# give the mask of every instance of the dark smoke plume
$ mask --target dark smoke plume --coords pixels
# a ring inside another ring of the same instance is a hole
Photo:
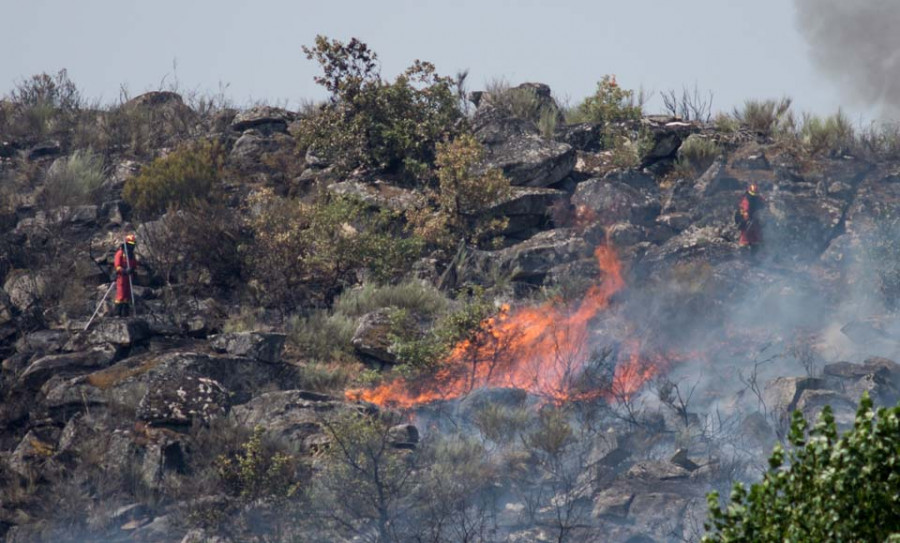
[[[869,107],[882,107],[892,114],[900,113],[900,22],[900,0],[794,0],[799,28],[809,45],[815,65],[839,84],[841,90],[855,103]]]

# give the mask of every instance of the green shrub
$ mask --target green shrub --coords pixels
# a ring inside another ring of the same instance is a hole
[[[297,366],[299,388],[313,391],[343,393],[351,382],[358,380],[362,377],[368,375],[367,370],[360,372],[356,366],[348,365],[336,361],[332,363],[311,362]]]
[[[831,408],[826,406],[814,428],[806,435],[807,426],[800,411],[794,411],[788,442],[791,447],[786,451],[778,444],[769,461],[770,469],[761,482],[751,486],[749,492],[742,484],[735,484],[727,507],[721,508],[717,492],[708,496],[710,512],[707,528],[710,532],[702,540],[707,543],[750,541],[761,543],[791,541],[896,541],[900,534],[900,472],[897,465],[900,454],[900,405],[890,409],[879,409],[876,417],[871,400],[866,392],[861,399],[853,429],[839,437]]]
[[[348,316],[358,317],[381,308],[392,307],[408,310],[424,316],[433,316],[445,312],[450,304],[447,298],[438,290],[432,286],[416,280],[409,280],[396,285],[379,285],[368,283],[358,289],[346,291],[337,298],[332,308],[335,312]]]
[[[191,205],[199,201],[208,200],[221,176],[225,155],[223,148],[218,142],[205,141],[184,146],[163,157],[157,159],[142,169],[138,175],[128,180],[123,191],[124,198],[140,215],[145,216],[161,213],[171,206],[182,207]]]
[[[596,91],[593,95],[588,97],[571,112],[567,122],[572,123],[588,122],[593,123],[608,123],[640,119],[642,112],[642,92],[636,97],[633,90],[624,89],[617,84],[614,76],[606,75],[598,82]]]
[[[714,127],[717,132],[728,134],[735,134],[740,128],[740,122],[734,117],[727,113],[721,112],[716,115],[714,122]]]
[[[486,86],[484,100],[488,101],[502,116],[517,118],[533,122],[539,129],[543,137],[551,139],[562,114],[558,105],[551,99],[547,101],[538,96],[535,89],[526,85],[513,88],[504,79],[495,79]]]
[[[552,139],[555,133],[560,120],[561,115],[558,109],[550,108],[544,108],[541,113],[537,123],[538,128],[544,138],[548,140]]]
[[[259,330],[260,320],[264,313],[264,309],[260,308],[250,308],[245,306],[241,308],[239,314],[230,314],[223,325],[223,333],[229,333],[251,332]]]
[[[624,135],[620,135],[613,138],[614,143],[611,152],[610,158],[613,165],[618,168],[629,169],[638,167],[641,162],[641,154],[639,149],[639,145]]]
[[[232,456],[220,455],[215,462],[221,480],[230,493],[247,502],[262,498],[286,499],[294,496],[299,489],[299,485],[295,480],[294,458],[283,453],[272,451],[273,447],[265,447],[263,441],[263,427],[257,426],[248,441],[241,446],[241,451]]]
[[[351,341],[357,327],[356,319],[340,313],[330,313],[323,310],[319,310],[306,317],[294,317],[289,321],[287,338],[291,346],[295,347],[311,361],[320,363],[347,360],[352,357],[353,349]]]
[[[48,208],[95,203],[97,199],[97,192],[104,180],[105,175],[104,160],[90,150],[77,150],[64,161],[56,162],[48,172],[45,182],[42,198],[44,206]]]
[[[473,423],[485,438],[501,445],[507,445],[526,431],[534,416],[526,407],[511,407],[490,403],[482,406],[474,412]]]
[[[422,174],[434,157],[436,143],[446,136],[457,133],[462,116],[452,78],[440,76],[430,63],[417,61],[392,82],[383,81],[378,70],[378,56],[362,42],[354,38],[347,44],[318,35],[314,47],[304,47],[307,58],[317,60],[324,73],[315,81],[325,87],[332,96],[329,102],[301,121],[300,144],[325,158],[344,172],[362,167],[404,172],[417,177]]]
[[[721,152],[720,146],[714,140],[694,134],[685,139],[677,152],[679,165],[687,168],[695,174],[703,172],[710,167]]]
[[[432,206],[409,213],[408,217],[418,235],[427,241],[444,248],[455,247],[460,240],[476,244],[494,236],[506,226],[506,220],[491,213],[490,207],[511,194],[510,182],[500,170],[494,169],[481,172],[477,170],[485,151],[471,134],[463,134],[454,140],[438,144],[436,161],[438,182],[437,190],[427,191]]]
[[[765,101],[753,100],[746,100],[742,108],[734,108],[733,117],[742,125],[754,132],[767,137],[774,135],[781,127],[781,123],[790,110],[792,100],[786,97],[779,100],[770,99]]]
[[[400,372],[414,378],[420,372],[427,372],[435,368],[438,363],[446,357],[454,346],[461,341],[468,339],[476,350],[480,345],[478,340],[483,339],[481,323],[490,315],[496,311],[494,307],[481,291],[476,291],[470,298],[461,300],[455,309],[439,317],[427,332],[406,337],[394,336],[392,349],[400,365]]]
[[[245,226],[253,239],[242,246],[245,266],[261,303],[291,309],[302,303],[328,304],[344,287],[357,283],[360,273],[375,281],[388,281],[404,274],[421,252],[423,242],[415,236],[404,235],[397,216],[386,210],[374,212],[364,203],[354,198],[324,194],[310,203],[276,196],[271,190],[266,189],[253,194],[249,200],[249,211]]]
[[[812,115],[804,115],[799,134],[803,143],[814,153],[825,153],[832,156],[839,156],[852,150],[856,141],[855,131],[849,119],[840,109],[836,114],[823,119]]]

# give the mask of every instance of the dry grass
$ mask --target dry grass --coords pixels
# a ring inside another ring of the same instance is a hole
[[[157,356],[143,361],[134,361],[127,363],[121,363],[88,375],[86,379],[88,384],[102,390],[106,390],[132,377],[146,373],[159,365],[160,360]]]

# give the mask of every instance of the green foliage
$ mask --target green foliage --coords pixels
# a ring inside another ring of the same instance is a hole
[[[403,274],[421,251],[422,241],[415,236],[403,236],[397,215],[387,210],[374,212],[358,199],[342,196],[324,195],[311,203],[276,196],[271,190],[265,189],[253,194],[249,200],[250,213],[245,225],[252,234],[252,242],[241,246],[245,263],[261,303],[288,308],[309,301],[328,302],[346,286],[356,282],[358,273],[367,273],[372,280],[387,281]]]
[[[352,382],[357,381],[361,378],[368,375],[367,371],[378,373],[373,370],[364,370],[360,372],[358,367],[348,366],[337,362],[328,364],[316,362],[311,362],[297,366],[299,388],[315,391],[336,393],[340,396]]]
[[[618,135],[613,138],[613,145],[610,158],[613,165],[618,168],[628,169],[638,167],[641,162],[641,154],[638,145],[629,138],[623,135]]]
[[[610,126],[605,130],[604,141],[613,143],[610,152],[610,161],[615,167],[625,169],[636,168],[640,166],[644,158],[653,149],[654,141],[648,130],[643,127],[636,135],[630,134],[626,130]]]
[[[715,160],[721,153],[721,148],[714,140],[693,134],[684,141],[678,150],[678,160],[679,166],[683,167],[695,174],[703,172],[710,167]]]
[[[489,403],[474,411],[473,423],[485,438],[501,445],[509,445],[524,432],[533,419],[533,415],[524,407],[508,407],[504,405]]]
[[[263,308],[254,308],[243,306],[238,314],[229,316],[223,325],[223,333],[253,332],[259,330],[259,322],[264,313]]]
[[[346,291],[338,297],[332,307],[335,312],[345,315],[358,317],[381,308],[392,307],[408,310],[423,316],[434,316],[445,312],[449,305],[448,299],[438,290],[429,284],[416,280],[410,280],[394,285],[380,285],[373,283],[368,283],[357,289]]]
[[[140,247],[150,268],[168,284],[178,283],[192,293],[209,292],[210,286],[233,288],[240,279],[241,267],[238,251],[240,232],[235,210],[220,202],[210,203],[200,200],[192,201],[190,209],[172,209],[158,221],[150,224],[141,231]],[[179,300],[170,300],[171,303],[184,303]]]
[[[742,108],[735,108],[733,114],[735,120],[743,126],[750,130],[766,137],[774,135],[782,127],[782,123],[789,111],[792,103],[790,98],[785,97],[779,100],[770,99],[765,101],[753,100],[746,100]]]
[[[823,153],[833,156],[840,156],[852,150],[856,142],[855,131],[849,119],[840,109],[836,114],[822,119],[817,116],[807,114],[803,116],[803,121],[798,134],[805,146],[813,153]]]
[[[458,308],[440,317],[426,333],[410,337],[395,337],[392,349],[401,365],[400,371],[414,377],[419,372],[431,370],[448,355],[453,346],[465,339],[474,339],[480,330],[482,321],[495,311],[493,306],[482,292],[475,292],[472,296],[464,300]]]
[[[428,191],[428,196],[433,206],[411,212],[408,217],[418,235],[427,241],[444,248],[454,247],[460,239],[476,244],[494,236],[506,226],[507,221],[491,213],[489,208],[511,194],[510,182],[501,171],[494,169],[481,172],[476,171],[484,155],[484,149],[471,134],[464,134],[450,142],[438,143],[436,160],[438,183],[437,189]]]
[[[733,116],[723,112],[719,112],[714,119],[714,126],[716,131],[725,134],[735,134],[740,128],[740,122]]]
[[[318,35],[314,47],[304,47],[307,58],[317,61],[324,73],[315,80],[329,91],[332,99],[320,109],[301,121],[300,141],[301,145],[324,157],[345,172],[359,167],[376,168],[419,176],[433,159],[436,143],[443,138],[457,133],[462,116],[452,78],[440,76],[432,64],[417,60],[391,83],[383,80],[378,70],[377,55],[365,44],[354,38],[347,44]]]
[[[51,208],[61,206],[69,206],[94,203],[97,198],[97,192],[104,180],[104,160],[89,149],[76,151],[62,162],[55,163],[48,172],[45,182],[42,197],[44,207]]]
[[[537,123],[538,128],[542,136],[547,140],[551,140],[553,137],[559,124],[561,115],[558,109],[552,108],[543,108]]]
[[[588,122],[593,123],[610,123],[640,119],[642,112],[640,96],[636,97],[633,90],[624,89],[617,84],[614,76],[606,75],[598,82],[596,92],[588,97],[571,112],[567,122],[572,123]]]
[[[546,407],[540,411],[536,427],[526,436],[526,443],[532,448],[552,456],[560,454],[571,441],[573,437],[573,428],[568,424],[566,413],[561,409],[550,407]]]
[[[288,341],[311,361],[320,363],[346,360],[350,358],[353,352],[351,341],[357,326],[356,320],[339,312],[330,313],[324,310],[318,310],[305,317],[293,317],[288,324]]]
[[[503,116],[517,118],[533,122],[539,129],[544,137],[548,139],[552,138],[561,116],[560,107],[552,100],[542,100],[535,89],[526,85],[513,88],[503,79],[498,79],[489,83],[486,88],[484,99]]]
[[[285,499],[293,496],[299,491],[299,485],[295,480],[294,458],[285,454],[268,450],[263,443],[263,426],[257,426],[249,440],[242,445],[240,452],[232,456],[220,455],[216,461],[216,468],[221,480],[230,493],[247,502],[262,498]]]
[[[139,175],[128,180],[123,191],[123,197],[138,213],[144,216],[161,213],[171,206],[188,207],[198,202],[208,200],[221,176],[225,155],[223,148],[218,142],[205,141],[182,147],[163,157],[157,159],[142,169]]]
[[[709,494],[710,515],[707,529],[711,532],[702,539],[706,543],[721,542],[849,541],[883,542],[896,538],[900,532],[900,407],[879,409],[876,417],[871,400],[866,393],[861,400],[853,429],[839,437],[831,409],[827,406],[807,438],[806,424],[800,412],[793,412],[788,451],[777,445],[769,461],[770,469],[761,482],[751,486],[749,491],[741,484],[735,485],[728,504],[723,510],[716,492]]]

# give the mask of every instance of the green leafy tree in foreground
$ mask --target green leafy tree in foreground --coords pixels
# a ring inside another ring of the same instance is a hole
[[[725,542],[823,542],[828,541],[873,542],[900,542],[900,406],[879,409],[876,417],[871,400],[866,393],[861,400],[853,428],[839,438],[831,407],[825,407],[819,419],[807,437],[807,426],[801,413],[794,411],[787,451],[777,445],[769,461],[770,469],[761,482],[752,485],[748,491],[742,484],[735,484],[728,506],[721,509],[717,492],[709,493],[710,517],[706,527],[709,532],[703,539],[704,543]]]

